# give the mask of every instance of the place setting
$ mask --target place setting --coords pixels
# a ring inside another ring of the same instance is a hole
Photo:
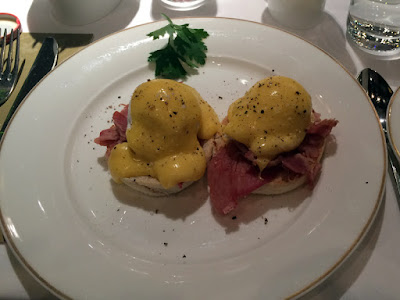
[[[17,63],[19,73],[9,97],[0,108],[3,129],[0,145],[0,218],[5,248],[48,293],[60,299],[159,298],[175,299],[198,298],[263,299],[320,299],[331,296],[338,272],[352,281],[343,293],[363,295],[365,286],[374,276],[367,262],[358,279],[350,276],[353,260],[386,237],[388,210],[396,202],[396,183],[388,192],[387,183],[397,179],[400,134],[396,130],[399,94],[378,73],[354,60],[351,72],[329,53],[285,28],[299,25],[303,31],[317,26],[323,12],[332,9],[328,1],[315,1],[316,6],[300,11],[295,19],[283,4],[271,0],[257,5],[266,5],[281,28],[227,14],[230,7],[216,0],[216,17],[170,17],[164,13],[161,20],[134,25],[98,39],[89,33],[31,33],[22,26],[13,42],[20,51]],[[153,12],[141,10],[155,6],[142,1],[135,17],[151,17]],[[179,1],[177,11],[195,10],[207,4],[197,0],[192,9]],[[101,17],[93,17],[92,26],[122,5],[119,1]],[[175,1],[156,4],[172,10]],[[373,241],[369,237],[371,231],[381,236]],[[363,282],[352,287],[353,280]]]

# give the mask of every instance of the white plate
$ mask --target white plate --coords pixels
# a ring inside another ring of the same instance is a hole
[[[243,200],[235,213],[237,220],[212,214],[205,181],[201,181],[173,198],[153,199],[139,195],[111,182],[102,157],[106,149],[93,143],[100,130],[108,127],[112,113],[119,103],[128,103],[131,94],[138,84],[154,76],[146,61],[149,52],[161,47],[166,40],[153,41],[145,35],[166,23],[148,24],[114,34],[91,45],[58,67],[33,90],[16,115],[4,138],[0,154],[0,194],[1,222],[10,246],[27,268],[49,289],[61,297],[79,299],[272,299],[301,295],[325,279],[356,247],[374,218],[382,198],[386,165],[382,132],[368,98],[356,81],[335,61],[321,50],[290,34],[261,24],[231,19],[180,19],[177,23],[189,22],[194,28],[205,28],[211,35],[206,41],[209,48],[207,64],[187,80],[216,110],[221,117],[225,115],[229,104],[244,93],[253,83],[271,74],[285,75],[298,80],[312,95],[314,108],[326,118],[337,118],[340,122],[327,146],[322,173],[313,192],[304,187],[288,194],[274,197],[256,196]]]
[[[389,135],[389,140],[393,148],[398,160],[400,161],[400,87],[394,94],[390,100],[387,115],[387,127]]]

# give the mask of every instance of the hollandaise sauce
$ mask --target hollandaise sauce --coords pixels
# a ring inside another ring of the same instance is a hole
[[[229,107],[228,114],[228,123],[224,129],[223,132],[235,140],[245,145],[254,153],[258,167],[262,170],[267,166],[269,162],[282,152],[287,152],[293,150],[298,147],[305,137],[306,131],[311,121],[312,104],[310,95],[299,83],[292,79],[281,76],[273,76],[264,79],[258,82],[247,91],[243,97],[237,100]]]
[[[163,188],[170,188],[181,182],[194,181],[202,177],[206,168],[206,158],[198,139],[210,139],[221,127],[218,117],[209,104],[203,100],[197,91],[188,85],[171,80],[155,79],[144,83],[137,87],[132,96],[130,104],[128,128],[126,132],[127,142],[117,145],[111,152],[108,163],[112,177],[117,183],[121,183],[121,178],[133,177],[149,175],[159,180]]]

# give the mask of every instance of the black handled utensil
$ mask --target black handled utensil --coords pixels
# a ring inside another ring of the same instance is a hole
[[[44,41],[34,62],[29,73],[20,90],[4,122],[0,131],[0,139],[1,139],[9,123],[18,107],[21,103],[25,97],[32,89],[47,73],[53,69],[57,62],[58,54],[58,45],[55,39],[51,37],[47,37]]]

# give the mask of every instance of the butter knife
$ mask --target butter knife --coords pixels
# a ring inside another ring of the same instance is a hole
[[[58,45],[55,39],[51,37],[47,37],[43,42],[41,47],[36,58],[29,72],[27,77],[22,86],[4,122],[0,131],[0,141],[11,119],[18,107],[26,96],[39,81],[50,71],[54,68],[57,62],[58,54]]]

